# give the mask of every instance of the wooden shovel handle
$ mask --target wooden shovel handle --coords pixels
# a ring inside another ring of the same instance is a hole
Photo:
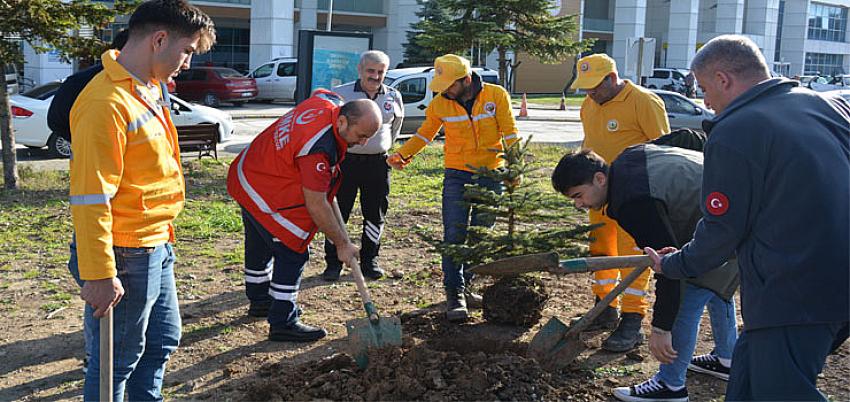
[[[353,258],[349,261],[349,265],[352,271],[357,289],[363,301],[364,307],[371,321],[377,321],[379,318],[368,289],[365,283],[365,280],[360,268],[357,258]]]
[[[113,306],[107,309],[106,313],[100,320],[100,347],[99,352],[100,356],[99,365],[100,374],[99,387],[99,400],[105,402],[113,402],[113,319]]]
[[[598,303],[576,323],[572,325],[564,337],[568,339],[579,334],[594,321],[595,318],[610,304],[612,300],[620,294],[642,274],[648,269],[648,265],[636,268],[628,275],[610,292]],[[608,258],[618,258],[616,257],[605,257]]]

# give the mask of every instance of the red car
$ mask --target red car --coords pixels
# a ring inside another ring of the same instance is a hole
[[[217,107],[223,102],[229,102],[239,107],[246,102],[255,98],[259,92],[254,79],[242,75],[234,69],[223,67],[193,67],[182,72],[175,78],[178,96],[186,100],[201,101],[205,106]]]

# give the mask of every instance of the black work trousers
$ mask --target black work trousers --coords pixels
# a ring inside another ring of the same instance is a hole
[[[359,191],[361,210],[364,220],[360,246],[360,264],[364,269],[375,266],[388,207],[390,186],[390,168],[386,163],[387,154],[358,154],[348,153],[341,163],[342,181],[341,186],[336,196],[343,219],[347,223]],[[324,244],[327,266],[334,268],[341,267],[341,263],[338,259],[335,245],[326,239]]]

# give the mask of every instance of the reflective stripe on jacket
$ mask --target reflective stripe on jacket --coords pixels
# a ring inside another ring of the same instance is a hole
[[[152,247],[174,240],[173,220],[183,208],[185,191],[176,132],[167,103],[160,98],[168,94],[155,85],[150,87],[136,79],[116,61],[119,51],[111,50],[102,55],[104,70],[93,78],[78,97],[71,110],[72,158],[70,165],[70,201],[81,279],[92,280],[114,277],[116,273],[113,246],[130,247]]]
[[[334,179],[328,192],[328,201],[332,202],[340,181],[339,165],[345,154],[347,145],[337,132],[336,123],[343,100],[335,93],[325,90],[318,90],[314,95],[280,118],[255,138],[249,146],[240,153],[230,166],[227,181],[227,188],[230,195],[273,235],[291,250],[299,253],[304,252],[318,229],[306,208],[300,173],[296,164],[298,157],[320,152],[327,156]]]
[[[516,123],[511,108],[510,98],[506,90],[500,86],[482,82],[482,88],[476,99],[470,115],[457,101],[439,95],[433,99],[426,110],[426,119],[415,135],[408,140],[398,151],[405,160],[413,156],[434,139],[441,127],[445,127],[445,143],[444,148],[446,168],[468,171],[475,171],[479,166],[493,169],[503,166],[504,162],[499,156],[503,149],[501,141],[504,137],[509,146],[518,140]]]

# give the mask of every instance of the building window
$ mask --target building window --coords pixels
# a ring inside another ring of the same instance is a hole
[[[818,74],[828,76],[830,76],[844,73],[843,69],[844,55],[842,54],[807,53],[806,52],[805,63],[805,74]]]
[[[809,7],[808,30],[808,39],[838,42],[844,42],[847,28],[847,8],[816,3],[812,2]]]
[[[216,43],[208,53],[193,56],[192,61],[192,65],[229,67],[244,73],[248,70],[249,55],[250,49],[250,30],[242,28],[216,27],[216,33],[217,39]]]

